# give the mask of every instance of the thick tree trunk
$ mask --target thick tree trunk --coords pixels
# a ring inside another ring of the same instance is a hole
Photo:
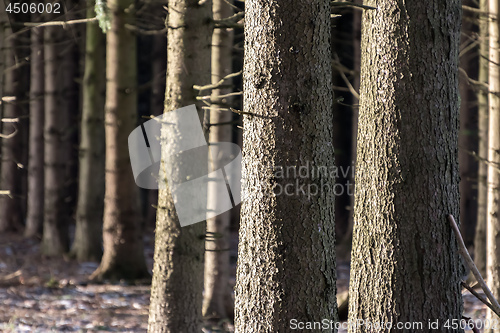
[[[330,0],[289,0],[265,1],[247,0],[245,7],[244,111],[249,113],[244,116],[242,179],[242,200],[235,308],[235,332],[287,332],[300,322],[332,320],[332,327],[323,328],[323,332],[333,332],[337,316],[336,299],[334,198],[333,189],[335,181],[332,171],[335,167],[332,139],[333,117],[332,57],[330,39]]]
[[[25,237],[32,237],[41,234],[43,222],[44,206],[44,142],[43,138],[44,120],[44,77],[43,34],[43,28],[31,29],[31,62],[30,66],[31,70],[30,87],[30,121],[28,175],[28,208],[25,233]]]
[[[207,232],[205,262],[203,311],[204,317],[221,318],[233,317],[234,305],[233,307],[232,293],[229,283],[229,232],[231,212],[228,211],[220,215],[207,219]],[[232,122],[233,113],[221,109],[231,105],[230,100],[217,97],[232,92],[231,80],[226,80],[223,85],[229,87],[212,90],[212,108],[210,112],[210,124],[227,124],[223,125],[215,125],[210,127],[209,138],[209,144],[214,144],[218,142],[232,142]],[[212,84],[216,83],[232,72],[233,28],[214,29],[212,40]],[[233,10],[226,0],[213,0],[213,15],[215,21],[229,17],[233,14]],[[217,207],[217,200],[222,200],[217,194],[217,190],[210,182],[208,190],[208,207]],[[218,158],[211,169],[217,170],[226,165],[220,165]]]
[[[463,331],[443,327],[447,320],[460,320],[462,312],[460,280],[464,272],[458,252],[456,242],[446,218],[448,214],[459,215],[459,175],[457,155],[459,97],[458,92],[458,57],[461,11],[461,1],[396,2],[389,0],[371,0],[364,3],[377,9],[364,11],[362,33],[361,93],[358,136],[353,247],[352,253],[349,304],[349,318],[353,321],[361,319],[367,322],[391,322],[396,332],[430,331],[428,320],[439,320],[439,332],[459,332]],[[388,332],[387,327],[358,326],[350,327],[349,332]],[[395,328],[398,322],[412,326]]]
[[[498,17],[499,13],[499,0],[489,0],[489,11],[492,18],[489,24],[489,115],[488,142],[488,157],[487,184],[488,188],[487,199],[487,277],[488,285],[497,299],[500,297],[500,130],[500,99],[499,95],[500,91],[500,48],[500,34]],[[498,320],[498,317],[488,310],[487,318]],[[489,333],[495,330],[485,330]]]
[[[479,131],[478,144],[478,155],[480,159],[478,163],[477,208],[477,221],[474,242],[474,260],[477,267],[482,276],[486,278],[486,231],[487,209],[487,194],[488,190],[487,183],[487,174],[488,166],[484,161],[488,156],[488,93],[483,90],[479,90],[477,95],[478,103],[478,127]],[[488,30],[488,19],[482,15],[479,19],[479,40],[480,44],[479,57],[479,82],[488,83],[488,59],[489,55]],[[484,12],[488,12],[488,0],[480,0],[479,9]]]
[[[75,238],[72,251],[78,261],[99,261],[102,254],[102,231],[104,200],[104,171],[105,149],[104,123],[105,65],[105,37],[96,21],[87,24],[86,35],[85,70],[83,84],[83,107],[81,125],[80,158],[78,199]],[[88,2],[87,17],[95,17],[93,2]]]
[[[203,268],[205,223],[199,223],[181,228],[170,191],[168,188],[159,190],[153,275],[148,332],[160,332],[185,333],[201,331],[202,317]],[[211,19],[212,1],[200,2],[196,0],[168,0],[169,13],[167,21],[168,33],[167,74],[165,104],[165,112],[172,111],[196,102],[197,92],[193,89],[193,85],[202,85],[210,83],[210,58],[212,26]],[[197,111],[201,111],[200,104]]]
[[[136,36],[124,25],[133,23],[134,11],[133,0],[112,0],[107,2],[111,18],[111,29],[107,32],[106,67],[106,82],[105,123],[106,150],[105,167],[105,191],[103,237],[104,251],[100,266],[90,277],[95,280],[141,279],[149,276],[146,265],[143,250],[143,245],[137,188],[135,184],[131,168],[127,143],[129,134],[136,127],[137,109],[137,101],[136,80],[137,76],[136,51]]]

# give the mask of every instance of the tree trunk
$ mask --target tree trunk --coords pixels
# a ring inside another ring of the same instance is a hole
[[[499,0],[489,0],[489,7],[490,17],[494,18],[489,23],[489,117],[488,140],[488,156],[487,185],[488,187],[487,200],[487,277],[488,285],[497,299],[500,297],[500,186],[500,98],[498,94],[500,93],[500,69],[499,65],[500,59],[500,39],[499,24],[498,17],[499,13]],[[497,320],[499,318],[489,310],[487,312],[487,318]],[[492,329],[485,332],[493,332]]]
[[[144,278],[149,276],[144,257],[137,187],[134,182],[127,143],[129,134],[136,127],[137,107],[137,101],[136,80],[137,76],[136,49],[136,36],[124,25],[133,23],[134,11],[133,0],[112,0],[107,3],[111,17],[111,29],[107,32],[106,67],[105,135],[106,139],[105,178],[105,192],[103,234],[104,253],[100,265],[90,278],[94,280],[108,279],[113,280],[124,279],[131,280]]]
[[[79,101],[78,86],[74,80],[78,75],[77,65],[76,34],[71,24],[66,30],[60,26],[52,26],[44,27],[45,96],[44,159],[45,166],[44,175],[44,224],[43,229],[42,252],[46,255],[52,256],[61,255],[69,250],[69,226],[72,222],[76,197],[74,189],[76,182],[76,140],[78,131],[76,123]],[[71,20],[74,3],[68,2],[65,11],[65,17]],[[51,13],[46,20],[58,20],[59,14]]]
[[[188,333],[201,331],[202,316],[203,268],[205,223],[199,223],[181,228],[170,191],[168,188],[159,190],[154,262],[148,332],[156,332]],[[211,1],[201,2],[197,0],[168,0],[169,13],[167,21],[168,33],[167,73],[165,105],[165,112],[172,111],[196,102],[197,92],[193,89],[193,85],[202,85],[210,83],[210,58],[212,25],[211,21],[212,7]],[[198,112],[202,106],[198,104]]]
[[[44,139],[43,133],[44,125],[44,70],[43,39],[43,27],[31,29],[31,67],[30,90],[30,121],[28,175],[28,208],[25,235],[27,237],[32,237],[41,234],[42,230],[44,211]]]
[[[44,139],[45,143],[44,150],[44,162],[45,166],[44,175],[44,218],[42,252],[46,255],[52,256],[64,254],[69,248],[68,226],[70,221],[69,207],[65,201],[67,193],[66,175],[68,154],[67,131],[70,125],[66,97],[64,93],[64,70],[61,66],[65,48],[65,35],[63,29],[57,26],[44,27],[45,95],[45,116]]]
[[[86,41],[85,70],[83,84],[83,107],[81,125],[80,158],[78,199],[75,238],[72,250],[78,261],[100,261],[102,253],[102,225],[104,202],[104,163],[105,157],[104,122],[105,64],[105,37],[96,21],[87,24],[86,31]],[[95,17],[94,6],[92,2],[88,2],[87,17]]]
[[[363,3],[378,9],[364,11],[362,31],[361,98],[360,102],[356,178],[354,228],[349,301],[349,320],[356,321],[393,323],[393,330],[400,332],[431,331],[427,321],[439,320],[439,331],[462,332],[463,330],[443,327],[447,320],[461,320],[462,309],[460,281],[464,271],[458,252],[456,242],[446,218],[448,214],[459,215],[459,175],[457,154],[459,97],[458,92],[458,58],[461,11],[461,1],[396,2],[389,0],[370,0]],[[358,326],[349,328],[349,332],[388,332],[387,327]],[[409,323],[410,327],[395,327],[398,322]]]
[[[22,212],[22,165],[21,161],[22,157],[22,132],[27,128],[21,128],[19,119],[17,122],[3,122],[1,126],[3,135],[13,134],[11,137],[1,137],[1,149],[0,190],[5,191],[10,191],[8,195],[0,194],[0,232],[15,231],[22,229],[24,218]],[[20,76],[22,68],[16,67],[21,59],[19,57],[19,46],[20,48],[19,36],[15,37],[11,36],[12,31],[8,26],[8,22],[4,22],[3,30],[5,38],[4,47],[1,51],[4,58],[4,70],[0,75],[4,75],[3,86],[3,95],[0,96],[12,98],[9,102],[6,98],[3,102],[3,113],[0,118],[10,119],[14,120],[21,116],[21,103],[19,90],[21,87]]]
[[[231,288],[229,284],[229,232],[231,212],[227,211],[215,217],[207,218],[207,233],[213,237],[207,236],[206,241],[203,310],[203,316],[221,319],[230,316],[232,319],[234,309]],[[230,123],[223,125],[214,125],[209,128],[209,144],[214,144],[218,142],[232,142],[232,122],[233,112],[219,110],[232,104],[228,98],[221,99],[217,96],[232,93],[231,80],[225,80],[224,85],[228,88],[212,89],[212,107],[210,113],[210,124]],[[232,67],[233,29],[226,28],[215,29],[212,38],[212,83],[215,84],[232,72]],[[213,0],[213,14],[214,20],[224,19],[234,14],[233,10],[226,0]],[[217,194],[217,189],[209,182],[208,195],[208,207],[218,207],[217,201],[221,199]],[[217,170],[224,166],[217,158],[211,170]]]
[[[322,327],[324,332],[334,332],[337,319],[336,295],[334,199],[335,169],[332,139],[333,117],[332,57],[330,39],[330,0],[288,0],[266,1],[246,0],[245,8],[244,111],[249,113],[244,116],[242,178],[242,202],[235,302],[235,332],[287,332],[300,322],[328,320],[328,328]]]
[[[478,155],[480,159],[478,167],[477,212],[477,221],[474,242],[474,261],[481,275],[486,278],[486,231],[487,209],[487,194],[488,190],[487,183],[487,174],[488,166],[484,161],[488,156],[488,93],[483,90],[478,90],[478,127],[479,131],[478,144]],[[479,25],[479,40],[480,44],[479,57],[479,82],[488,83],[488,54],[489,50],[488,37],[488,21],[486,17],[481,16]],[[480,0],[479,9],[484,12],[488,12],[488,0]]]

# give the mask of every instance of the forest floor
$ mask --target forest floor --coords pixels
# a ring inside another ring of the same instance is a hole
[[[119,284],[87,284],[87,277],[98,267],[97,263],[89,262],[79,263],[73,260],[48,258],[41,255],[39,241],[14,235],[0,235],[0,332],[112,332],[147,332],[147,327],[150,286]],[[465,315],[474,319],[484,319],[484,306],[467,291],[464,295]],[[338,266],[338,293],[346,291],[348,287],[349,270],[348,263],[342,261]],[[234,332],[232,322],[224,321],[217,323],[205,323],[204,332]],[[145,235],[145,253],[150,271],[152,267],[153,249],[153,235],[151,231]],[[231,248],[232,266],[230,283],[234,285],[235,279],[235,263],[237,235],[233,234]],[[340,329],[339,333],[347,331]]]

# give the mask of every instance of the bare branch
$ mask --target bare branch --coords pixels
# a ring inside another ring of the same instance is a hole
[[[17,123],[19,122],[19,118],[3,118],[2,117],[1,122],[8,123]]]
[[[96,17],[93,18],[81,19],[66,21],[54,21],[42,23],[25,22],[23,26],[31,27],[35,27],[56,26],[64,26],[76,24],[92,22],[97,21]]]
[[[223,78],[218,82],[214,84],[204,85],[205,86],[194,85],[193,88],[200,91],[206,90],[219,88],[223,83],[224,81],[234,77],[238,76],[242,74],[242,70],[238,72],[229,74]]]
[[[492,94],[498,97],[500,97],[500,93],[498,92],[494,92],[489,90],[489,85],[486,83],[472,79],[471,79],[463,68],[459,68],[459,72],[463,74],[467,80],[469,84],[470,84],[475,88],[487,93]]]
[[[487,17],[495,18],[495,15],[493,15],[489,12],[487,12],[480,10],[480,9],[464,5],[462,5],[462,9],[465,11],[467,11],[476,14]]]
[[[491,291],[488,287],[473,261],[465,245],[453,215],[449,214],[447,218],[452,229],[457,239],[458,244],[460,253],[471,270],[477,281],[494,308],[494,312],[500,317],[500,305],[493,295]]]
[[[196,99],[199,100],[208,100],[217,99],[221,99],[234,96],[238,96],[243,94],[243,92],[235,92],[226,94],[222,95],[214,96],[209,95],[205,96],[197,96]]]
[[[5,135],[7,134],[0,134],[0,138],[6,139],[10,139],[11,138],[15,135],[16,135],[18,131],[17,129],[18,128],[14,126],[14,130],[11,134]]]
[[[339,73],[349,89],[351,93],[355,98],[359,100],[360,99],[360,95],[359,94],[352,85],[342,70],[339,70]],[[338,56],[335,52],[334,57],[334,58],[337,63],[340,63],[340,61]]]
[[[478,155],[476,152],[472,151],[467,151],[467,152],[480,162],[482,162],[492,167],[498,171],[499,173],[500,171],[500,163],[489,161],[489,160]]]
[[[463,280],[461,283],[462,287],[463,287],[466,289],[473,295],[478,299],[484,304],[489,307],[492,311],[496,313],[495,310],[491,304],[488,300],[478,293],[470,286],[465,282]]]
[[[235,24],[244,17],[244,13],[243,11],[235,14],[226,18],[218,20],[214,20],[214,27],[217,28],[221,28],[234,27]]]

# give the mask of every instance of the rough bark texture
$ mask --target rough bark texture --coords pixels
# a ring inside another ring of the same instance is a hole
[[[96,21],[87,24],[86,31],[86,43],[85,66],[83,85],[83,102],[81,128],[79,181],[75,236],[72,251],[78,261],[99,261],[102,254],[102,231],[104,200],[104,172],[105,150],[104,119],[105,59],[105,37]],[[95,17],[93,1],[87,3],[87,17]]]
[[[44,107],[45,113],[44,136],[44,162],[45,166],[44,173],[44,218],[42,252],[46,255],[54,256],[64,254],[68,249],[69,245],[68,226],[70,221],[69,206],[65,201],[67,192],[66,175],[68,152],[67,131],[69,127],[68,113],[66,96],[64,96],[64,82],[63,78],[65,69],[61,66],[66,45],[60,41],[66,40],[64,32],[61,27],[44,27],[45,101]]]
[[[130,132],[136,127],[137,107],[137,92],[135,88],[137,75],[136,52],[136,36],[124,25],[133,24],[134,10],[133,0],[112,0],[107,2],[110,11],[111,27],[107,33],[106,66],[105,135],[106,139],[104,216],[103,227],[103,239],[104,251],[100,266],[92,275],[92,279],[100,280],[105,279],[125,279],[129,280],[145,278],[149,275],[146,265],[143,250],[143,245],[137,187],[134,180],[131,168],[127,143]]]
[[[478,167],[477,202],[477,221],[474,242],[474,261],[481,275],[486,279],[486,231],[487,209],[487,174],[488,166],[484,161],[488,155],[488,93],[483,90],[479,90],[477,94],[478,110],[478,155],[480,159]],[[488,58],[489,54],[488,29],[488,21],[486,17],[480,15],[479,20],[479,40],[480,44],[479,57],[479,82],[488,83]],[[484,12],[488,12],[488,0],[480,0],[479,9]]]
[[[233,317],[233,306],[232,293],[229,283],[229,229],[232,212],[228,211],[215,217],[207,219],[207,232],[215,237],[207,236],[206,243],[203,309],[203,316],[215,318],[222,318]],[[212,108],[210,112],[210,124],[227,124],[218,126],[211,126],[209,134],[209,144],[220,142],[232,142],[233,125],[227,123],[232,121],[233,113],[219,109],[231,104],[229,98],[220,99],[216,96],[232,93],[231,80],[226,80],[223,85],[230,87],[212,90]],[[214,29],[212,40],[212,83],[216,83],[232,72],[233,28]],[[233,10],[226,0],[213,0],[213,15],[215,21],[226,18],[233,14]],[[213,202],[208,207],[217,207],[216,201],[220,200],[215,189],[209,185],[208,192],[208,199]],[[217,170],[225,166],[215,162],[211,170]]]
[[[20,122],[9,123],[5,122],[0,126],[4,135],[15,134],[7,138],[0,138],[1,142],[1,153],[0,190],[9,191],[9,195],[4,194],[0,195],[0,232],[21,230],[23,224],[22,201],[22,143],[22,132],[27,128],[20,128]],[[1,54],[4,59],[4,70],[0,75],[4,75],[3,86],[3,95],[0,97],[12,97],[11,101],[4,101],[2,118],[13,119],[21,116],[21,103],[19,91],[21,87],[20,76],[19,60],[19,37],[14,37],[10,36],[12,31],[8,26],[8,22],[5,22],[4,31],[6,37]]]
[[[244,111],[252,114],[244,116],[242,183],[242,200],[235,308],[235,332],[289,332],[294,319],[302,322],[328,320],[337,321],[335,257],[335,235],[333,187],[335,180],[329,172],[335,167],[332,139],[333,99],[330,36],[330,2],[326,0],[285,0],[269,1],[247,0],[245,7]],[[336,330],[328,328],[322,332],[331,332]]]
[[[181,228],[178,219],[171,194],[168,189],[160,189],[159,193],[156,232],[153,275],[148,332],[192,333],[201,331],[203,279],[203,266],[205,223],[199,223]],[[167,19],[168,35],[168,54],[165,106],[165,112],[169,112],[196,102],[197,91],[193,89],[193,85],[202,85],[210,83],[210,58],[212,25],[211,21],[212,5],[211,1],[201,2],[197,0],[168,0],[169,15]],[[197,111],[201,111],[200,104]]]
[[[43,28],[31,29],[31,51],[30,66],[31,70],[30,87],[30,118],[28,176],[28,207],[25,234],[26,237],[31,237],[39,234],[42,230],[43,221],[44,185],[44,142],[43,138],[44,120],[44,91],[43,38]]]
[[[488,285],[497,299],[500,297],[500,186],[500,98],[498,95],[500,92],[500,64],[500,34],[498,17],[499,13],[499,0],[489,0],[489,10],[491,17],[495,18],[490,21],[489,26],[489,111],[488,146],[488,165],[487,184],[488,188],[487,199],[487,279]],[[498,317],[488,310],[487,318],[498,320]],[[495,330],[485,330],[489,333]]]
[[[460,32],[461,1],[425,1],[399,2],[391,0],[366,1],[364,4],[378,8],[364,12],[362,32],[361,94],[358,135],[354,228],[349,301],[349,320],[361,319],[372,322],[392,322],[394,332],[416,332],[416,327],[395,329],[397,322],[422,322],[424,331],[430,330],[427,326],[428,320],[439,320],[439,331],[460,332],[443,326],[448,319],[460,320],[462,312],[460,280],[464,270],[457,249],[456,241],[446,220],[446,214],[459,215],[459,179],[457,154],[459,98],[458,93],[458,52]],[[370,328],[366,326],[350,327],[349,332],[389,332],[386,328]]]

